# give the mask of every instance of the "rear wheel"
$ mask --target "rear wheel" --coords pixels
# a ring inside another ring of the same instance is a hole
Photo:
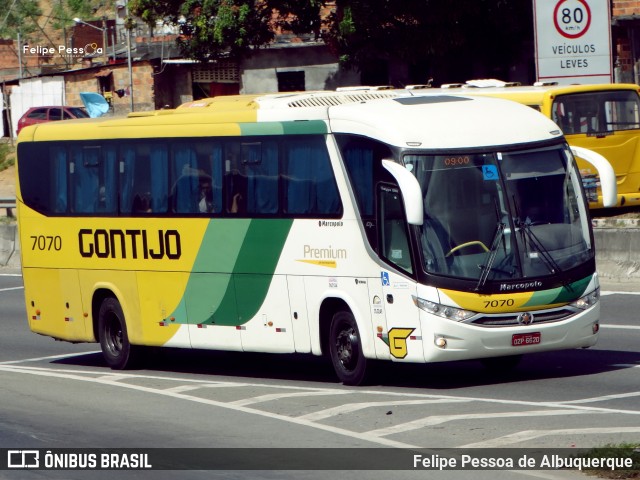
[[[127,332],[125,318],[120,304],[116,298],[112,297],[107,297],[101,304],[98,317],[98,334],[103,356],[107,364],[113,369],[119,370],[130,368],[134,365],[138,348],[130,344]]]
[[[335,314],[331,322],[329,340],[330,341],[329,350],[330,355],[334,368],[339,380],[346,385],[359,385],[364,381],[366,374],[367,361],[362,351],[361,340],[355,319],[350,312],[340,311]]]

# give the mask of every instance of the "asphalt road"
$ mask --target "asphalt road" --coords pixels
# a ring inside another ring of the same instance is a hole
[[[425,365],[379,365],[374,384],[357,389],[336,384],[330,365],[320,359],[304,356],[285,356],[168,350],[154,353],[146,368],[118,373],[105,367],[96,344],[68,344],[28,332],[20,275],[0,269],[0,449],[161,448],[168,454],[178,448],[237,448],[249,458],[264,448],[334,448],[353,453],[355,448],[382,448],[380,456],[397,449],[434,448],[516,448],[539,449],[588,448],[624,442],[640,443],[640,321],[640,296],[630,292],[602,291],[602,332],[596,348],[526,356],[516,371],[498,376],[488,372],[477,362]],[[330,471],[218,471],[168,472],[0,471],[0,479],[7,478],[328,478]],[[572,471],[497,471],[431,472],[407,470],[393,473],[393,478],[584,478]],[[388,478],[389,472],[341,471],[340,478]]]

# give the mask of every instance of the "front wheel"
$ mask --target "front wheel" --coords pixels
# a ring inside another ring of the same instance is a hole
[[[355,319],[350,312],[342,311],[336,313],[333,317],[330,328],[329,344],[329,350],[334,369],[340,381],[346,385],[359,385],[364,381],[366,374],[367,361],[362,351],[361,340]]]
[[[116,298],[112,297],[105,298],[100,307],[98,318],[98,334],[103,356],[106,362],[112,369],[121,370],[132,367],[135,362],[137,348],[131,345],[128,338],[125,320],[121,305]]]

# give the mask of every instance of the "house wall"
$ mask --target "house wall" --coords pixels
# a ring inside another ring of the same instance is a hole
[[[67,105],[82,105],[79,92],[99,92],[99,81],[97,75],[105,69],[109,69],[113,77],[112,114],[118,115],[130,113],[130,98],[128,94],[122,97],[115,94],[115,90],[128,90],[129,82],[129,75],[127,63],[120,64],[96,67],[82,70],[67,72],[65,78]],[[154,69],[150,62],[135,62],[132,69],[134,111],[146,111],[155,109],[154,90]]]
[[[299,47],[291,46],[280,48],[274,47],[260,50],[244,61],[241,66],[241,80],[240,93],[244,94],[278,92],[278,85],[277,72],[286,71],[305,71],[305,87],[306,91],[315,90],[333,90],[338,86],[359,85],[359,75],[353,71],[346,71],[339,66],[335,55],[331,54],[325,45]]]
[[[65,105],[64,77],[60,76],[51,76],[49,77],[39,77],[20,80],[19,86],[13,86],[10,95],[12,135],[17,136],[16,132],[18,121],[23,114],[30,108],[36,106]]]
[[[640,25],[635,21],[622,20],[618,21],[618,17],[627,18],[640,15],[640,0],[613,0],[612,5],[612,20],[615,26],[612,31],[613,34],[615,67],[615,82],[637,83],[639,81],[640,63],[640,50],[638,49],[640,37]],[[636,49],[633,45],[634,37],[636,42]]]
[[[155,108],[159,109],[167,107],[175,108],[182,104],[193,100],[191,68],[190,64],[165,64],[156,72],[155,79]]]

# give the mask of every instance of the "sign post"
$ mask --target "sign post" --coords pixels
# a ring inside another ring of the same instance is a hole
[[[576,84],[613,83],[613,72],[611,46],[611,17],[609,0],[533,0],[534,8],[536,64],[537,81],[552,81],[561,84]]]

